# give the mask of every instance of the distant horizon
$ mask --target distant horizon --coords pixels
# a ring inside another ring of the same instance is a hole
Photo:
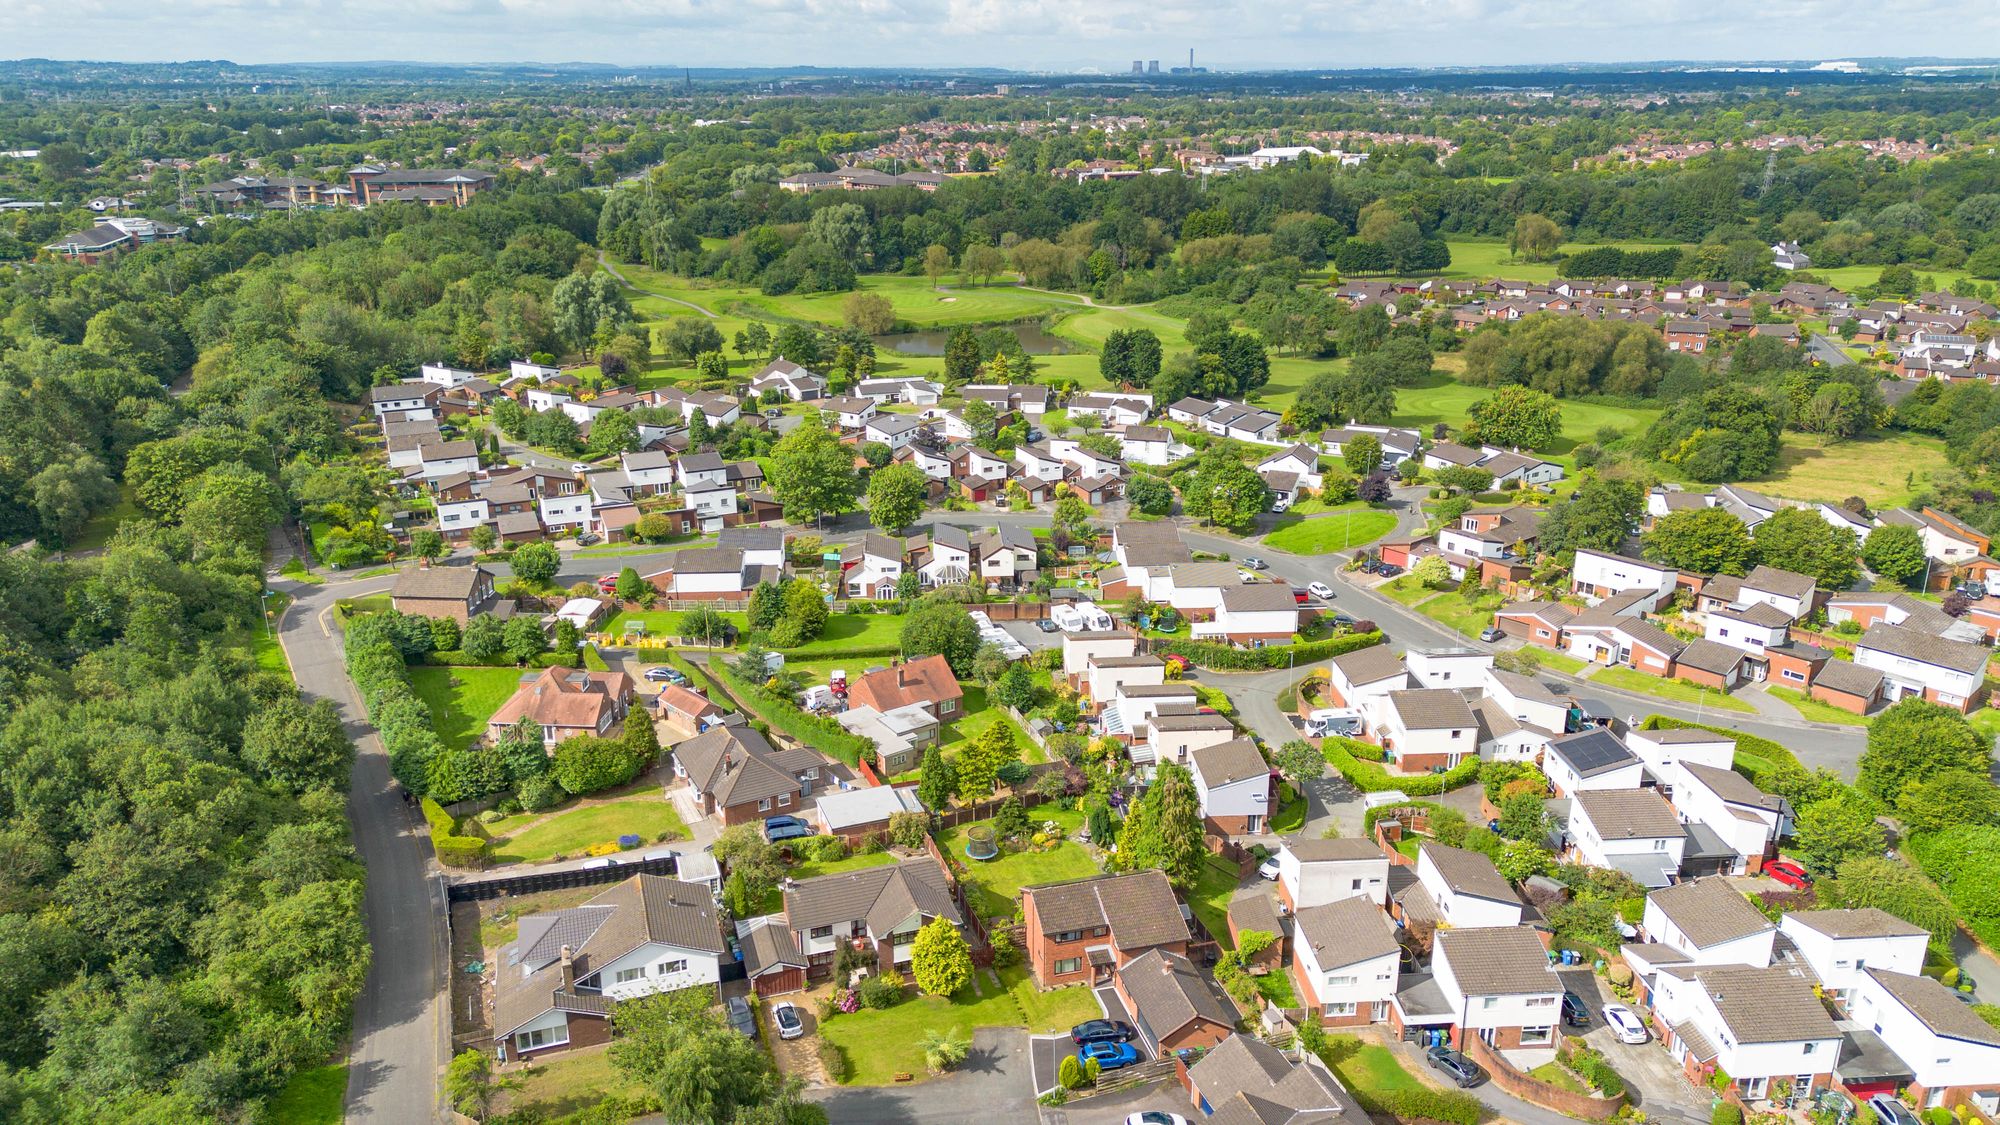
[[[582,11],[559,0],[454,0],[442,9],[378,0],[325,0],[314,6],[268,6],[264,0],[187,0],[185,12],[138,0],[19,0],[0,7],[0,39],[17,58],[63,60],[88,43],[92,62],[155,65],[224,59],[245,66],[358,65],[377,60],[404,60],[401,65],[445,65],[883,69],[996,69],[1025,74],[1128,74],[1132,59],[1182,66],[1192,45],[1197,66],[1231,72],[1745,64],[1881,58],[1881,39],[1861,42],[1850,7],[1830,0],[1784,0],[1753,7],[1722,0],[1692,0],[1669,9],[1611,9],[1592,0],[1412,0],[1390,8],[1372,0],[1103,0],[1085,6],[1059,0],[752,0],[726,8],[705,0],[619,0]],[[1871,28],[1947,30],[1957,43],[2000,42],[2000,5],[1964,6],[1933,0],[1884,0],[1867,16]],[[524,48],[568,63],[516,62]],[[1665,61],[1634,59],[1639,53],[1675,56]]]

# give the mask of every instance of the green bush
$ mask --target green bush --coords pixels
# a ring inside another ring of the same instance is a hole
[[[1323,741],[1322,751],[1329,763],[1357,788],[1368,793],[1399,790],[1412,796],[1428,796],[1440,794],[1473,782],[1477,778],[1481,762],[1476,756],[1468,758],[1444,773],[1432,774],[1391,775],[1382,765],[1358,758],[1352,748],[1368,745],[1345,737],[1332,736]]]
[[[1569,1067],[1605,1097],[1619,1097],[1627,1092],[1626,1083],[1609,1065],[1601,1054],[1593,1050],[1583,1049],[1575,1052],[1569,1060]]]
[[[425,797],[420,800],[420,807],[428,825],[434,849],[441,864],[452,867],[477,866],[483,862],[487,849],[487,842],[484,838],[458,835],[458,823],[433,799]]]
[[[1365,633],[1351,633],[1319,641],[1250,649],[1240,649],[1225,643],[1189,640],[1174,641],[1169,651],[1184,657],[1197,666],[1219,671],[1250,671],[1302,667],[1380,643],[1383,639],[1380,631]]]
[[[1350,742],[1345,748],[1347,752],[1357,759],[1364,761],[1380,763],[1386,761],[1386,753],[1378,746],[1355,740]]]
[[[521,806],[525,811],[536,812],[547,811],[562,803],[568,795],[552,773],[546,771],[520,781],[516,795]]]
[[[1364,817],[1363,835],[1372,838],[1376,824],[1382,819],[1391,817],[1397,810],[1410,809],[1422,809],[1434,816],[1438,813],[1444,811],[1444,806],[1431,802],[1414,800],[1408,802],[1372,807],[1365,810]]]
[[[886,1009],[894,1006],[904,998],[903,982],[900,975],[871,975],[861,982],[858,991],[863,1006],[872,1009]]]
[[[1677,719],[1660,715],[1651,715],[1639,725],[1642,730],[1696,728],[1727,736],[1734,740],[1738,751],[1733,768],[1761,788],[1767,788],[1766,769],[1759,758],[1773,767],[1787,765],[1803,769],[1792,752],[1777,742],[1729,728]]]
[[[1083,1070],[1082,1065],[1074,1054],[1065,1054],[1058,1066],[1058,1082],[1065,1089],[1075,1089],[1083,1085]]]
[[[1742,1125],[1743,1117],[1741,1107],[1734,1102],[1719,1101],[1711,1112],[1711,1125]]]
[[[1431,1089],[1388,1091],[1369,1091],[1357,1087],[1353,1090],[1365,1108],[1373,1112],[1385,1113],[1405,1122],[1421,1120],[1439,1122],[1449,1125],[1478,1125],[1484,1111],[1483,1103],[1470,1095],[1454,1091]]]
[[[835,1043],[821,1036],[818,1043],[818,1054],[824,1070],[829,1080],[837,1084],[846,1082],[852,1075],[852,1067],[843,1049]]]
[[[854,734],[832,719],[803,712],[792,701],[742,679],[725,666],[711,665],[711,669],[733,695],[772,727],[784,732],[803,743],[833,755],[851,767],[856,765],[864,753],[872,753],[875,749],[873,741]]]

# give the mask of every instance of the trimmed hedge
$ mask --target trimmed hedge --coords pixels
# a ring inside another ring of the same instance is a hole
[[[1471,783],[1478,777],[1480,762],[1477,757],[1469,757],[1446,772],[1403,775],[1389,773],[1383,765],[1357,757],[1350,747],[1367,745],[1340,736],[1330,736],[1322,743],[1322,751],[1329,763],[1357,788],[1367,793],[1397,790],[1412,796],[1434,796]]]
[[[711,663],[709,669],[737,699],[772,727],[784,732],[803,743],[831,754],[850,766],[857,765],[862,755],[876,750],[873,741],[854,734],[832,719],[804,712],[789,700],[743,680],[728,669]]]
[[[462,650],[435,650],[422,654],[417,662],[428,665],[454,667],[464,666],[479,667],[514,667],[520,663],[503,654],[486,660],[475,659]],[[538,654],[530,663],[530,667],[543,668],[560,666],[573,667],[576,663],[575,657],[553,652]]]
[[[1188,640],[1175,641],[1163,647],[1161,655],[1181,655],[1195,665],[1206,669],[1224,671],[1261,671],[1308,665],[1381,643],[1384,638],[1379,631],[1365,633],[1351,633],[1320,641],[1246,649],[1219,642]]]
[[[1484,1113],[1484,1105],[1473,1096],[1456,1091],[1432,1089],[1377,1091],[1352,1086],[1352,1091],[1370,1112],[1385,1113],[1403,1122],[1423,1121],[1443,1123],[1447,1125],[1477,1125]]]
[[[1371,807],[1364,811],[1364,820],[1363,835],[1372,839],[1376,824],[1398,810],[1411,809],[1421,809],[1430,812],[1438,812],[1444,810],[1445,806],[1429,801],[1413,800],[1396,804]]]
[[[457,834],[458,823],[432,798],[424,796],[419,804],[429,827],[432,842],[441,865],[462,867],[476,866],[482,863],[486,855],[487,841],[478,837],[462,836]]]
[[[1701,729],[1734,739],[1738,752],[1732,767],[1760,788],[1767,788],[1768,770],[1757,761],[1745,761],[1744,754],[1764,761],[1773,767],[1787,765],[1803,769],[1792,751],[1775,741],[1728,728],[1653,714],[1641,722],[1640,729]]]

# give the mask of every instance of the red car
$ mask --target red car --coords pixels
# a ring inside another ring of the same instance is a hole
[[[1793,861],[1780,859],[1766,864],[1762,867],[1762,873],[1781,883],[1796,890],[1810,890],[1813,880],[1799,864]]]

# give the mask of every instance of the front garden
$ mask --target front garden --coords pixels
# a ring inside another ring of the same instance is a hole
[[[1718,689],[1707,687],[1683,680],[1663,678],[1625,667],[1600,667],[1590,678],[1592,683],[1637,694],[1649,695],[1671,701],[1723,711],[1755,714],[1755,707]]]
[[[642,846],[687,837],[689,830],[670,800],[649,782],[637,793],[604,800],[586,800],[556,811],[542,813],[522,812],[486,820],[487,814],[477,819],[479,830],[490,838],[489,857],[494,863],[536,863],[585,855],[608,855],[623,850],[621,838],[638,837]]]
[[[922,1041],[927,1033],[937,1032],[969,1037],[980,1027],[1023,1027],[1031,1033],[1060,1031],[1102,1014],[1090,989],[1084,985],[1038,992],[1026,969],[1018,964],[995,970],[975,970],[967,984],[948,997],[919,996],[907,988],[896,1002],[885,1008],[867,1008],[829,1016],[822,1007],[819,1034],[825,1044],[821,1058],[832,1052],[840,1062],[841,1072],[828,1075],[847,1085],[890,1085],[901,1075],[923,1076],[927,1070]]]

